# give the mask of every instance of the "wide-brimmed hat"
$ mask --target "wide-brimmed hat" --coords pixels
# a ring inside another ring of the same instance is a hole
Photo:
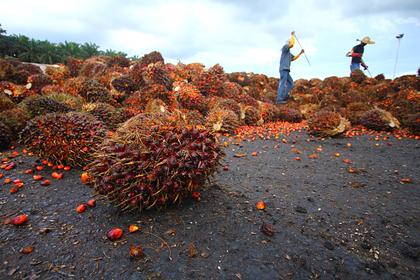
[[[370,37],[366,36],[360,41],[366,44],[375,44],[375,42],[373,40],[372,41]]]

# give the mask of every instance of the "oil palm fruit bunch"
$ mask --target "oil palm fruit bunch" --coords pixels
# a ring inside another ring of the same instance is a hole
[[[32,90],[27,89],[27,87],[22,85],[17,85],[13,83],[5,81],[1,81],[3,82],[0,82],[0,94],[8,96],[14,103],[18,103],[20,102],[27,97],[31,96],[36,95],[36,92]]]
[[[350,77],[352,81],[358,84],[360,84],[364,81],[365,81],[367,77],[366,76],[361,69],[357,69],[352,72]]]
[[[50,113],[66,113],[72,110],[71,108],[65,104],[59,102],[46,96],[37,95],[29,97],[22,101],[22,104],[32,117],[43,115]]]
[[[165,66],[162,62],[156,62],[158,63],[151,64],[146,67],[143,68],[142,75],[142,80],[140,83],[141,86],[147,85],[151,85],[156,84],[165,86],[165,88],[169,90],[172,89],[172,82],[173,82],[170,78],[169,72],[168,71]]]
[[[8,148],[10,144],[12,137],[12,133],[8,126],[4,124],[4,123],[0,121],[0,150],[2,150]]]
[[[288,107],[282,107],[278,109],[279,115],[278,120],[283,121],[294,123],[297,123],[302,121],[302,115],[300,111],[296,109]]]
[[[265,102],[261,102],[260,105],[259,109],[262,119],[263,117],[264,122],[270,122],[278,120],[279,113],[278,109],[274,104]]]
[[[127,96],[139,89],[138,85],[134,82],[132,78],[131,79],[128,75],[124,75],[119,77],[115,77],[111,82],[111,86],[117,91],[123,93]]]
[[[83,60],[72,57],[68,57],[66,63],[67,68],[68,66],[70,76],[73,77],[74,77],[78,76],[81,68],[83,64]]]
[[[18,134],[25,126],[27,121],[31,118],[28,112],[23,108],[22,107],[24,106],[20,106],[14,108],[2,111],[0,109],[0,122],[1,122],[7,126],[8,126],[10,130],[11,130],[13,135],[17,135],[16,136],[11,138],[18,138]]]
[[[191,110],[197,110],[202,113],[207,113],[208,107],[204,97],[197,88],[193,85],[189,83],[183,82],[175,82],[174,85],[174,91],[177,96],[178,101],[180,106],[183,108]]]
[[[119,67],[129,67],[130,65],[130,60],[124,56],[120,55],[116,55],[118,56],[112,56],[107,62],[108,67],[118,66]]]
[[[146,105],[150,100],[155,99],[161,99],[167,106],[172,108],[176,107],[177,102],[175,92],[168,90],[164,85],[158,84],[151,84],[144,87],[143,87],[138,91],[144,99]]]
[[[216,108],[211,110],[208,114],[206,118],[206,124],[209,128],[210,129],[215,132],[226,132],[231,133],[235,131],[240,125],[241,124],[238,116],[232,111],[224,109]]]
[[[350,122],[346,119],[342,117],[339,113],[325,110],[321,110],[313,115],[308,119],[308,124],[310,133],[319,136],[323,137],[328,136],[335,136],[343,133],[350,128]]]
[[[68,67],[67,67],[64,65],[61,65],[57,66],[47,66],[45,70],[46,75],[47,75],[53,80],[54,84],[63,85],[65,80],[70,77],[70,73]]]
[[[374,108],[373,107],[373,106],[368,103],[364,102],[352,102],[346,106],[347,112],[346,116],[349,121],[354,125],[360,124],[360,119],[364,113]]]
[[[110,129],[113,130],[122,122],[124,121],[123,117],[120,112],[121,111],[116,110],[116,108],[109,104],[105,103],[99,103],[101,102],[97,103],[88,103],[84,104],[82,110],[92,115],[97,119],[100,121]]]
[[[80,111],[82,108],[84,102],[83,98],[77,95],[77,96],[72,95],[65,93],[51,93],[53,94],[44,95],[51,99],[56,101],[67,106],[72,110],[76,111]]]
[[[225,81],[223,85],[223,97],[236,100],[237,102],[241,102],[237,98],[241,95],[243,91],[242,87],[238,84],[233,82],[227,81]]]
[[[144,55],[139,61],[139,67],[141,68],[146,67],[150,64],[154,64],[159,62],[164,63],[164,60],[160,52],[154,51],[152,52]]]
[[[205,71],[204,71],[196,77],[192,79],[193,86],[194,84],[203,96],[223,96],[223,84],[226,79],[223,70],[220,66],[216,65]]]
[[[163,113],[168,111],[168,107],[165,102],[158,98],[154,98],[156,99],[150,99],[146,105],[145,110],[146,113]]]
[[[94,156],[93,162],[88,165],[88,174],[92,179],[94,188],[97,193],[105,196],[123,210],[137,210],[159,208],[168,204],[179,203],[186,197],[190,196],[193,192],[202,188],[205,182],[216,170],[223,155],[221,148],[214,134],[202,128],[195,128],[184,122],[178,115],[158,114],[141,114],[129,120],[109,139],[103,142]]]
[[[97,81],[97,80],[92,79],[88,79],[83,82],[83,84],[81,90],[79,93],[87,102],[95,103],[96,102],[113,103],[114,101],[108,89]]]
[[[420,135],[420,113],[418,112],[416,113],[415,113],[407,115],[405,119],[404,120],[404,126],[406,126],[410,131],[411,132],[416,135]]]
[[[20,142],[36,155],[53,163],[74,166],[84,166],[90,159],[91,154],[102,141],[105,136],[107,131],[102,123],[90,114],[77,112],[71,112],[64,114],[53,113],[37,117],[29,121],[24,129],[20,132]]]
[[[49,85],[53,83],[53,80],[48,76],[44,74],[36,74],[28,77],[27,82],[27,88],[32,90],[38,93],[40,93],[42,88],[47,85]]]
[[[204,126],[205,124],[205,119],[202,113],[197,110],[183,110],[182,113],[182,115],[186,122],[194,126]]]
[[[80,75],[89,78],[95,78],[100,76],[104,74],[107,68],[107,65],[103,62],[95,58],[91,58],[89,59],[84,61],[80,69],[79,74]]]
[[[0,92],[0,112],[14,108],[16,106],[11,99],[4,94],[1,94]]]
[[[80,77],[75,77],[67,79],[64,83],[62,91],[69,94],[76,96],[80,95],[84,87],[85,82],[87,79],[87,78],[79,76]]]
[[[217,98],[214,104],[209,106],[211,106],[211,108],[218,108],[232,111],[233,112],[239,117],[241,113],[241,109],[239,104],[234,100],[233,99],[221,98]]]
[[[261,119],[260,113],[256,107],[252,106],[245,106],[243,110],[243,115],[245,124],[250,126],[257,125]]]
[[[370,129],[381,131],[389,131],[399,127],[400,123],[391,113],[381,109],[377,108],[376,108],[366,112],[361,116],[360,121],[361,124]]]
[[[256,108],[258,108],[259,105],[257,100],[249,95],[245,93],[243,93],[233,99],[237,101],[237,102],[247,106],[252,106]]]
[[[233,82],[237,83],[243,87],[245,86],[249,86],[251,83],[251,81],[247,73],[243,72],[236,72],[228,74],[228,79],[232,82]]]

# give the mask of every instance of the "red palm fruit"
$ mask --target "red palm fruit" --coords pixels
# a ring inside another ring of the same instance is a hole
[[[19,191],[19,187],[17,186],[13,186],[10,190],[9,192],[12,194],[13,194]]]
[[[110,241],[115,241],[121,238],[122,234],[123,234],[123,230],[120,228],[114,228],[109,231],[108,230],[107,237]]]
[[[59,180],[63,178],[63,174],[62,173],[54,172],[50,175],[53,177],[53,178]]]
[[[67,171],[71,170],[71,167],[70,166],[66,166],[65,165],[64,170]]]
[[[11,221],[13,225],[21,225],[25,223],[28,219],[28,216],[26,214],[23,214],[19,215],[13,218]]]
[[[33,178],[35,181],[39,181],[43,179],[44,178],[40,175],[34,175]]]
[[[36,170],[40,171],[44,169],[44,167],[42,166],[36,166]]]
[[[42,160],[42,164],[45,165],[49,164],[48,163],[48,161],[46,160]]]
[[[259,210],[265,210],[266,205],[264,201],[258,201],[256,204],[256,208]]]
[[[80,204],[82,205],[77,206],[76,210],[78,213],[82,213],[85,212],[86,208],[87,208],[85,204]]]
[[[14,181],[13,179],[13,184],[17,185],[18,184],[22,183],[23,182],[19,179],[15,179]]]
[[[47,180],[42,181],[41,184],[43,186],[48,186],[52,183],[50,181],[46,179]]]
[[[94,199],[90,199],[87,203],[88,206],[93,207],[96,205],[96,200]]]
[[[33,172],[33,170],[32,169],[28,169],[23,172],[26,174],[32,174]]]
[[[4,184],[8,184],[13,181],[9,178],[7,178],[3,181]]]
[[[58,169],[63,169],[65,167],[61,164],[60,164],[58,165],[57,166]]]
[[[4,176],[1,172],[0,175],[0,179],[4,177]]]
[[[83,184],[86,184],[88,182],[89,178],[89,176],[87,172],[85,172],[81,174],[81,179]]]
[[[201,193],[197,191],[193,191],[195,192],[192,192],[192,196],[194,200],[199,201],[201,200]]]
[[[16,167],[16,163],[11,163],[4,168],[7,172],[8,171]]]
[[[138,226],[134,224],[131,224],[129,227],[129,232],[132,233],[136,232],[142,229]]]

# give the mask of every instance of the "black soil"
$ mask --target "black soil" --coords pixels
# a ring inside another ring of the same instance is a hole
[[[121,213],[105,199],[99,199],[96,206],[81,214],[76,213],[76,207],[93,197],[93,190],[81,183],[79,170],[64,171],[64,179],[60,181],[51,178],[52,185],[44,187],[22,172],[35,164],[36,158],[22,155],[12,160],[19,165],[11,171],[0,170],[6,176],[1,179],[0,204],[1,221],[25,212],[30,218],[23,226],[0,225],[0,279],[328,279],[420,279],[420,184],[420,142],[408,139],[398,140],[393,137],[385,141],[376,141],[370,137],[310,140],[305,132],[286,137],[288,143],[270,140],[244,141],[238,145],[231,144],[225,148],[226,156],[224,161],[229,167],[229,171],[220,170],[213,180],[201,194],[201,201],[188,200],[179,206],[173,206],[160,211],[145,211],[141,213]],[[18,192],[10,195],[11,184],[6,185],[1,182],[7,177],[22,179],[26,185]],[[112,227],[121,227],[124,231],[123,238],[114,242],[108,240],[105,235]],[[145,258],[130,258],[129,250],[131,245],[143,246]],[[128,228],[131,223],[142,227],[141,232],[129,233]],[[257,210],[255,204],[260,200],[266,201],[266,210]],[[35,248],[31,254],[22,254],[21,249],[28,246]],[[48,167],[38,173],[48,178],[52,170]],[[307,156],[317,152],[320,158],[312,159]],[[409,178],[412,182],[402,183],[402,178]],[[352,163],[347,165],[342,159],[350,159]],[[347,172],[350,165],[356,173]],[[269,230],[262,231],[262,224]],[[320,145],[323,151],[315,151]]]

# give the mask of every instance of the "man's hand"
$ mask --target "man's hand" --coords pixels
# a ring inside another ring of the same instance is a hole
[[[366,69],[367,71],[368,67],[367,65],[363,65],[365,71]]]
[[[301,54],[303,54],[305,52],[303,48],[300,53]]]

